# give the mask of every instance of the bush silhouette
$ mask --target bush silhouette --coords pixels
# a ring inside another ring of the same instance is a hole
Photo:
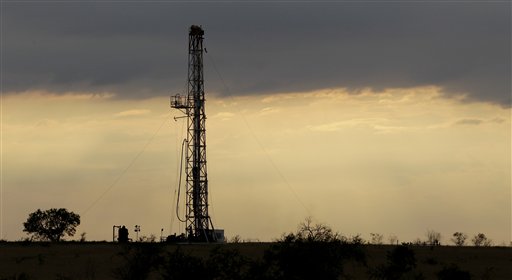
[[[415,256],[414,251],[405,245],[401,245],[396,247],[392,250],[387,253],[387,260],[386,264],[378,266],[374,269],[370,270],[370,277],[373,279],[384,279],[388,280],[411,279],[424,279],[421,273],[415,273],[416,264],[416,260]]]
[[[453,264],[452,265],[445,267],[440,271],[437,274],[437,278],[440,280],[470,280],[471,276],[469,272],[467,271],[461,270],[457,265]]]
[[[161,252],[161,248],[158,244],[146,243],[141,243],[135,244],[126,245],[124,252],[120,253],[123,257],[125,261],[124,265],[114,270],[113,275],[114,273],[115,278],[125,280],[142,280],[147,279],[152,270],[157,270],[162,261]]]
[[[299,227],[299,231],[295,234],[291,233],[284,236],[269,248],[265,253],[263,262],[261,266],[265,272],[261,279],[338,279],[343,275],[344,271],[343,267],[345,262],[349,260],[353,260],[366,265],[366,256],[360,243],[348,243],[345,238],[341,238],[339,234],[332,232],[329,227],[322,225],[317,225],[311,226],[311,223],[306,222]]]
[[[207,270],[212,277],[212,279],[221,280],[237,280],[248,279],[249,275],[250,267],[252,264],[248,259],[240,254],[239,251],[232,249],[226,249],[220,246],[216,246],[212,251],[206,263]]]
[[[164,263],[162,265],[162,275],[164,279],[172,280],[189,279],[205,279],[203,280],[211,279],[208,270],[204,261],[200,258],[188,255],[183,252],[179,246],[174,252],[168,253]]]
[[[346,250],[348,245],[343,245],[340,241],[322,242],[303,241],[300,240],[291,242],[280,242],[272,246],[270,250],[265,253],[264,262],[266,264],[267,278],[274,279],[338,279],[343,273],[343,265],[346,260],[352,257],[352,250]]]
[[[291,233],[284,236],[273,245],[270,249],[265,252],[264,263],[267,272],[265,276],[269,279],[337,279],[344,274],[344,263],[349,260],[353,260],[362,264],[366,265],[366,257],[359,234],[353,238],[347,238],[332,230],[329,226],[319,223],[314,224],[309,216],[304,222],[300,224],[296,233]]]
[[[441,244],[441,233],[437,232],[433,230],[428,230],[426,234],[427,238],[426,243],[430,246],[440,246]]]
[[[452,242],[457,246],[464,246],[467,238],[468,237],[467,234],[466,234],[462,232],[455,232],[453,235]]]
[[[473,237],[471,241],[472,241],[473,245],[478,247],[481,246],[491,246],[492,244],[492,240],[488,238],[485,234],[481,233],[478,233]]]

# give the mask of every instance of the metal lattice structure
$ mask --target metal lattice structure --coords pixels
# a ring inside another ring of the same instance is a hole
[[[187,120],[187,131],[185,160],[186,184],[186,230],[188,239],[197,242],[213,242],[216,240],[213,224],[208,213],[208,187],[206,154],[205,101],[203,71],[203,39],[204,31],[200,26],[192,25],[189,32],[188,75],[188,89],[187,96],[175,95],[171,101],[171,107],[178,109],[185,113]]]

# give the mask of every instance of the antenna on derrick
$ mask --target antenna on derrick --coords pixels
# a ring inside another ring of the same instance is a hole
[[[222,242],[224,238],[224,230],[215,230],[208,212],[208,187],[206,154],[205,101],[203,70],[203,39],[204,31],[201,26],[192,25],[189,30],[188,67],[188,87],[186,96],[176,95],[171,97],[171,107],[182,111],[187,119],[187,136],[184,141],[185,151],[186,195],[186,215],[185,219],[186,227],[186,236],[188,241],[197,242]]]

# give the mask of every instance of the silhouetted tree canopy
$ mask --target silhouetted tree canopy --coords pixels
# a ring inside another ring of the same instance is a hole
[[[370,279],[394,280],[407,279],[415,279],[417,280],[424,279],[423,275],[415,270],[416,266],[416,259],[414,251],[406,246],[402,245],[394,248],[391,251],[387,252],[387,260],[386,264],[380,265],[373,269],[370,269]]]
[[[154,279],[150,277],[151,272],[157,268],[162,263],[164,259],[161,255],[162,253],[162,246],[156,243],[151,243],[139,242],[123,248],[123,251],[120,253],[125,261],[125,265],[119,267],[113,271],[115,278],[123,280],[135,280]],[[183,278],[170,278],[166,277],[163,279],[185,279]]]
[[[32,239],[44,241],[50,241],[55,242],[60,241],[62,237],[66,234],[69,236],[73,236],[76,232],[76,228],[80,223],[80,216],[63,208],[57,209],[53,208],[43,211],[39,209],[34,212],[29,214],[27,221],[23,223],[25,232],[32,235]]]
[[[491,246],[492,244],[492,240],[489,239],[486,235],[482,233],[478,233],[471,240],[475,247],[476,246]]]
[[[464,246],[465,243],[468,236],[464,233],[460,232],[455,232],[453,235],[452,242],[457,246]]]
[[[440,246],[441,244],[441,233],[437,232],[433,230],[428,230],[426,236],[427,234],[427,244],[431,246]]]
[[[366,264],[366,255],[361,245],[363,240],[358,236],[352,238],[348,238],[334,231],[327,225],[320,223],[313,223],[312,217],[307,219],[299,225],[296,233],[290,233],[283,236],[265,252],[264,259],[259,269],[262,274],[256,279],[277,279],[281,280],[292,279],[338,279],[344,275],[344,264],[348,261],[354,261],[362,264]]]
[[[471,274],[467,271],[460,269],[457,265],[453,264],[449,265],[451,266],[446,266],[436,274],[439,280],[454,280],[452,279],[461,280],[470,280],[471,278]]]

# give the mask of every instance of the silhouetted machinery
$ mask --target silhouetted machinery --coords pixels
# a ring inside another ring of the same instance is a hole
[[[176,242],[184,241],[195,242],[224,242],[224,230],[215,230],[208,212],[208,184],[207,175],[205,113],[205,100],[203,70],[203,38],[204,32],[201,26],[191,25],[189,32],[188,77],[187,96],[176,95],[171,97],[171,107],[182,111],[187,119],[187,136],[182,145],[182,161],[184,156],[185,161],[186,185],[186,200],[185,198],[186,210],[185,219],[181,219],[176,212],[179,220],[186,223],[186,231],[185,235],[179,236],[169,236],[168,240]]]

